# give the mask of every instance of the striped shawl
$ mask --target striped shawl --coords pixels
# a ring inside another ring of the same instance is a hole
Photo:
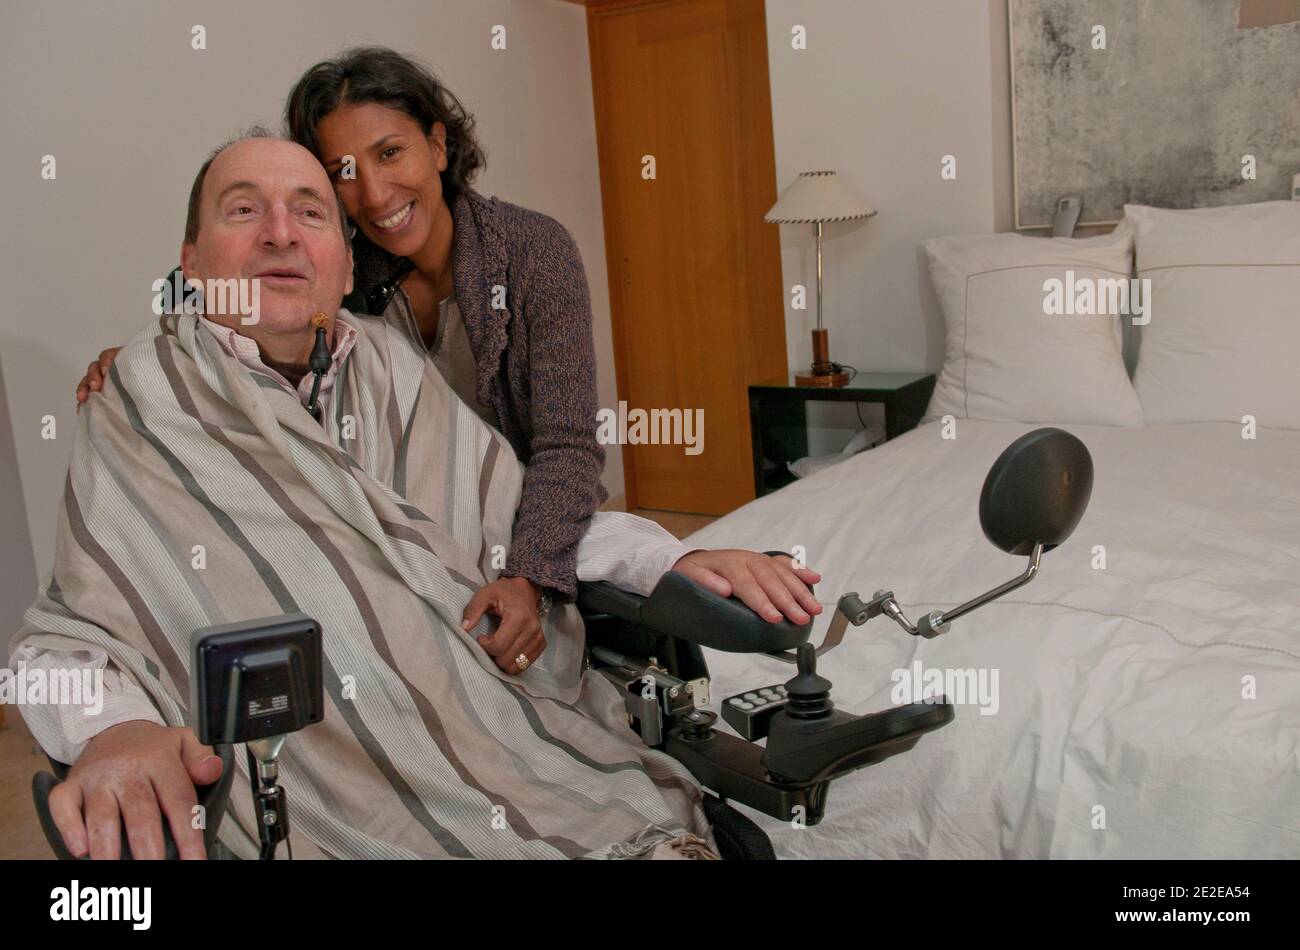
[[[436,370],[390,325],[340,312],[361,333],[340,371],[326,418],[318,425],[272,377],[240,366],[192,316],[165,315],[120,352],[106,387],[83,408],[59,520],[54,569],[11,646],[26,642],[52,649],[101,648],[145,689],[168,725],[189,725],[189,639],[195,628],[296,611],[315,617],[324,631],[326,719],[289,737],[279,771],[290,801],[296,856],[348,858],[480,857],[511,858],[712,856],[717,849],[701,808],[701,791],[681,764],[644,746],[627,727],[617,689],[582,666],[583,628],[574,605],[557,605],[545,619],[548,650],[518,678],[505,675],[474,641],[495,619],[464,632],[458,623],[473,592],[500,573],[522,484],[522,468],[506,440],[456,397]],[[237,855],[255,856],[257,848],[244,756],[235,756],[240,770],[220,837]]]

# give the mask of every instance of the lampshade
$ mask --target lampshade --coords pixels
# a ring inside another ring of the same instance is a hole
[[[849,189],[833,170],[802,172],[782,194],[777,202],[764,216],[764,220],[771,223],[807,223],[841,221],[873,216],[876,212]]]

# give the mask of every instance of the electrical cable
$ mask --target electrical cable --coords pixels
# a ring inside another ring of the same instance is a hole
[[[837,372],[848,369],[853,371],[849,378],[848,382],[851,382],[858,374],[858,369],[848,364],[832,363],[833,369]],[[868,429],[868,425],[861,415],[861,403],[854,401],[855,412],[864,430]]]
[[[323,312],[318,312],[311,318],[311,323],[315,330],[315,341],[309,360],[309,368],[314,376],[312,388],[306,409],[319,422],[321,418],[320,408],[317,401],[323,377],[332,364],[332,357],[326,337],[327,330],[330,324],[329,317]]]

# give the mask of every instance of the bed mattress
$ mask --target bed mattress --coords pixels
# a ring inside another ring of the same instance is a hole
[[[1091,505],[1071,539],[1047,555],[1034,582],[954,623],[951,632],[930,641],[910,636],[883,616],[849,631],[842,645],[821,658],[818,671],[833,681],[836,707],[860,714],[887,708],[912,679],[984,685],[967,691],[953,723],[922,738],[913,750],[835,781],[822,823],[804,829],[741,807],[769,832],[781,857],[984,858],[996,857],[1221,858],[1300,857],[1300,432],[1262,429],[1250,440],[1230,424],[1192,424],[1139,428],[1065,426],[1089,446],[1096,469]],[[685,539],[692,546],[790,550],[800,544],[823,579],[816,592],[826,609],[816,621],[812,640],[820,643],[840,593],[892,590],[912,620],[931,609],[955,605],[1019,573],[1026,564],[987,543],[978,524],[978,497],[986,471],[1004,447],[1034,426],[961,420],[954,439],[944,439],[941,424],[929,424],[738,509]],[[793,668],[769,657],[707,651],[716,699],[788,679]]]

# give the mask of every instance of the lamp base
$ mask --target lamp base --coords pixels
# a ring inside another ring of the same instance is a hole
[[[813,344],[813,361],[811,372],[796,374],[795,381],[797,386],[838,387],[846,385],[850,376],[829,359],[828,330],[815,328],[812,332]]]
[[[825,374],[809,373],[798,373],[795,377],[796,386],[833,388],[847,385],[850,376],[847,372],[842,371]]]

